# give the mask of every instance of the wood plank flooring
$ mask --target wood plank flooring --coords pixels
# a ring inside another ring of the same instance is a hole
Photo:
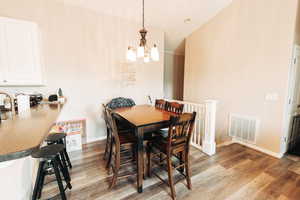
[[[232,144],[217,149],[217,155],[210,157],[193,148],[191,154],[192,187],[191,191],[186,188],[186,183],[184,180],[176,185],[177,199],[188,200],[292,200],[300,200],[300,163],[287,158],[279,159],[271,157],[238,144]],[[114,189],[110,190],[108,188],[110,178],[105,169],[105,163],[102,159],[104,151],[104,142],[98,142],[85,145],[82,152],[75,152],[70,154],[73,166],[71,171],[72,183],[73,189],[65,191],[69,200],[112,200],[116,199],[129,200],[135,200],[139,199],[148,200],[160,200],[171,199],[169,195],[169,188],[158,179],[154,177],[148,178],[144,181],[144,192],[140,194],[136,192],[136,178],[132,177],[119,181]],[[56,182],[52,182],[44,186],[42,199],[48,198],[58,193]],[[57,195],[54,199],[60,199]],[[51,181],[51,177],[46,181]]]

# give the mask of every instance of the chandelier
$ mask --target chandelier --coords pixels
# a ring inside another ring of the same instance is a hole
[[[149,60],[158,61],[159,61],[159,52],[156,44],[155,43],[151,49],[148,48],[147,43],[146,37],[147,31],[144,26],[144,0],[142,0],[142,23],[143,27],[142,28],[139,32],[141,36],[140,42],[139,45],[137,49],[131,46],[128,47],[127,54],[127,60],[133,62],[134,62],[138,59],[136,58],[143,58],[144,62],[147,63],[151,61]]]

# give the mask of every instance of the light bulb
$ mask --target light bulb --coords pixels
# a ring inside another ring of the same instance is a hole
[[[130,47],[128,47],[127,54],[127,60],[132,62],[136,61],[136,55],[132,48]]]
[[[156,45],[154,45],[151,49],[151,57],[153,61],[159,61],[159,53],[158,49]]]
[[[142,58],[140,57],[144,57],[144,47],[143,46],[139,46],[137,50],[137,57]]]

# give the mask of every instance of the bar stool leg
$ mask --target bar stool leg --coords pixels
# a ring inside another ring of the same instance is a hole
[[[68,164],[67,166],[71,169],[72,169],[72,165],[69,158],[68,154],[66,150],[66,138],[65,138],[61,141],[65,148],[64,149],[64,156]]]
[[[41,161],[39,164],[38,171],[36,178],[34,189],[32,197],[32,200],[36,200],[41,189],[40,186],[41,188],[40,184],[42,177],[43,170],[45,161]]]
[[[44,180],[46,175],[46,173],[43,169],[42,174],[42,176],[40,180],[40,184],[38,185],[40,185],[38,193],[38,199],[42,198],[41,197],[42,192],[44,184]]]
[[[67,183],[68,188],[71,189],[72,189],[72,187],[70,183],[71,179],[71,177],[70,177],[68,169],[66,165],[60,160],[59,156],[57,156],[56,159],[61,170],[66,183]]]
[[[72,165],[69,158],[68,154],[66,150],[66,147],[63,152],[67,161],[68,165],[70,168],[71,169],[72,169]]]
[[[66,200],[66,197],[62,181],[60,174],[59,168],[58,167],[58,163],[56,159],[54,159],[53,158],[52,163],[54,170],[57,182],[59,187],[60,193],[62,200]]]
[[[68,166],[67,163],[65,156],[66,155],[62,152],[63,153],[60,153],[61,160],[63,164],[67,167]]]

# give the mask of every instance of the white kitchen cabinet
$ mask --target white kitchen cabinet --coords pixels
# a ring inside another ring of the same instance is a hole
[[[39,30],[37,24],[32,22],[25,21],[6,18],[0,18],[0,86],[22,86],[31,85],[31,86],[43,84],[42,73],[42,64],[41,59]]]

